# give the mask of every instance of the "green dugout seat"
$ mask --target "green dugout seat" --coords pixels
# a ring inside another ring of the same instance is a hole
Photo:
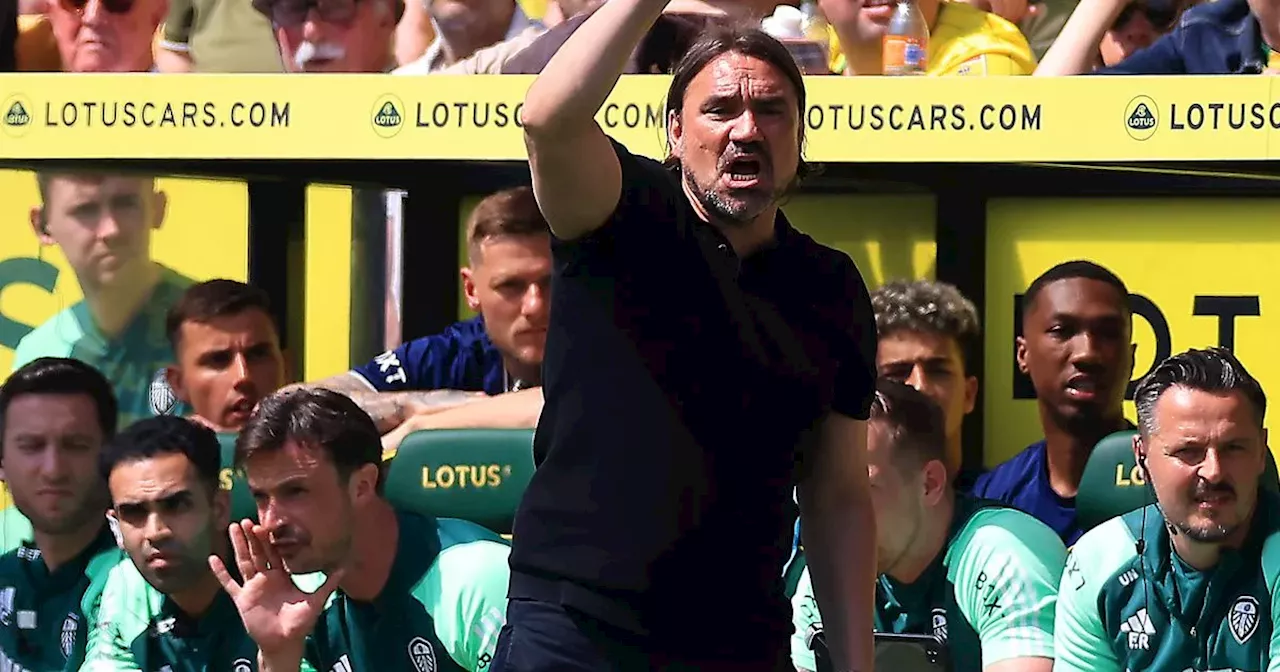
[[[219,476],[220,488],[231,491],[231,521],[239,521],[247,518],[256,522],[258,520],[256,506],[242,472],[235,469],[234,465],[235,443],[238,435],[231,433],[219,433],[217,437],[221,448],[221,468]]]
[[[1077,516],[1080,527],[1086,531],[1111,518],[1155,502],[1153,490],[1147,488],[1133,452],[1133,441],[1136,431],[1127,430],[1109,435],[1100,441],[1094,449],[1086,465],[1076,499]],[[1280,475],[1273,455],[1269,449],[1266,455],[1266,468],[1260,482],[1261,487],[1280,493]]]
[[[534,430],[486,429],[465,429],[461,430],[425,430],[412,433],[404,439],[396,452],[387,456],[390,460],[385,487],[386,496],[397,507],[441,518],[457,518],[473,522],[500,534],[510,534],[516,509],[534,471],[532,448]]]

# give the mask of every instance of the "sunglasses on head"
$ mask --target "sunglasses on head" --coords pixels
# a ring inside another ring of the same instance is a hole
[[[311,11],[315,10],[320,21],[341,25],[349,25],[355,18],[357,0],[253,0],[252,4],[257,11],[267,17],[278,27],[291,28],[302,25],[307,19]],[[133,0],[114,0],[120,2]]]
[[[98,0],[103,8],[109,13],[114,14],[127,14],[132,8],[134,4],[134,0]],[[82,14],[91,0],[59,0],[60,6],[67,11]]]

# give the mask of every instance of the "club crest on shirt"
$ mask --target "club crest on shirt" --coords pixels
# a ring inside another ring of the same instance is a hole
[[[934,636],[944,643],[947,643],[948,634],[946,612],[944,608],[936,608],[932,610],[932,627]]]
[[[69,659],[75,646],[79,621],[79,617],[74,613],[69,613],[63,623],[61,628],[60,647],[64,658]]]
[[[1232,607],[1228,617],[1228,625],[1233,636],[1238,643],[1243,644],[1256,632],[1259,624],[1259,603],[1254,597],[1245,595],[1238,598]]]
[[[253,668],[251,663],[248,659],[241,658],[233,662],[233,672],[253,672]]]
[[[408,654],[417,672],[436,672],[437,668],[437,663],[433,648],[430,643],[424,638],[420,637],[416,637],[408,644]]]

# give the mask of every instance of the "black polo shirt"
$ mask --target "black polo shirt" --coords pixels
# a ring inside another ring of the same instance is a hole
[[[623,191],[616,211],[603,227],[574,241],[553,241],[554,291],[544,364],[545,405],[534,443],[536,470],[514,522],[512,597],[560,603],[644,636],[656,650],[706,657],[767,658],[786,648],[792,625],[781,579],[796,513],[791,494],[805,448],[816,440],[816,427],[829,410],[865,420],[874,388],[875,326],[867,289],[851,258],[798,232],[779,213],[776,244],[739,261],[721,232],[699,220],[680,187],[677,174],[614,143],[623,173]]]

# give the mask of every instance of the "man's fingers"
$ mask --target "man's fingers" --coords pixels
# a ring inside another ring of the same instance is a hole
[[[284,570],[283,560],[271,542],[270,537],[270,533],[263,527],[256,524],[253,528],[253,533],[260,547],[269,566],[273,569]]]
[[[234,600],[238,597],[241,587],[230,575],[225,566],[221,558],[215,555],[210,555],[208,559],[208,563],[211,570],[229,596]]]
[[[257,574],[254,564],[250,555],[249,544],[242,522],[231,523],[228,530],[234,553],[237,566],[242,579],[247,582]]]
[[[268,570],[268,563],[265,550],[258,534],[256,530],[257,526],[250,521],[244,520],[242,524],[251,560],[257,572],[264,572]]]

